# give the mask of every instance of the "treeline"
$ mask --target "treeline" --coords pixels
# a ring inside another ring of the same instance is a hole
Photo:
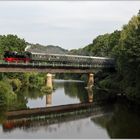
[[[116,68],[117,72],[115,74],[111,74],[107,75],[105,79],[100,82],[99,86],[105,89],[109,89],[110,88],[116,90],[121,93],[126,95],[128,98],[133,99],[135,100],[140,98],[140,10],[139,13],[131,18],[128,24],[124,25],[121,31],[117,31],[117,30],[110,34],[107,34],[101,35],[94,39],[92,43],[81,49],[77,50],[71,50],[71,53],[78,54],[86,55],[101,56],[114,57],[116,60]]]
[[[112,33],[110,34],[107,33],[103,35],[99,35],[98,37],[94,39],[92,43],[83,48],[77,49],[79,50],[74,49],[70,51],[71,54],[86,55],[100,56],[104,57],[105,56],[113,56],[113,50],[116,45],[117,47],[120,37],[121,31],[117,31],[117,30]]]

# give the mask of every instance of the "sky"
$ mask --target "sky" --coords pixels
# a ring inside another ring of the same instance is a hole
[[[115,30],[121,30],[123,25],[128,23],[128,22],[132,16],[137,14],[140,8],[140,1],[0,1],[0,35],[15,34],[19,36],[17,37],[24,38],[27,42],[34,43],[38,43],[44,45],[56,45],[68,50],[82,48],[88,44],[92,43],[93,39],[100,35],[113,32]]]

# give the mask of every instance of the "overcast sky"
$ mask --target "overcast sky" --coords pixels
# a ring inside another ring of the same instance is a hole
[[[106,33],[110,33],[117,29],[121,29],[123,25],[127,23],[133,15],[137,14],[140,8],[140,1],[81,1],[75,1],[77,2],[71,1],[43,1],[39,2],[31,1],[19,1],[21,2],[14,1],[10,2],[10,1],[5,2],[0,0],[0,35],[7,34],[15,34],[22,38],[31,43],[37,43],[45,45],[58,45],[66,49],[71,49],[84,47],[86,45],[92,42],[92,40],[97,36]]]

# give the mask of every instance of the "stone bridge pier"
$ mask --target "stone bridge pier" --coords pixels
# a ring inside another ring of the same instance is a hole
[[[45,78],[45,83],[47,87],[53,89],[53,87],[52,80],[53,82],[52,78],[52,74],[48,73],[46,79]],[[94,84],[94,74],[93,73],[89,73],[88,76],[88,80],[87,87],[91,88]]]
[[[46,87],[49,88],[53,89],[52,78],[52,74],[48,73],[46,78],[45,81]]]
[[[92,87],[94,84],[94,74],[93,73],[89,73],[88,78],[87,88],[88,87]]]

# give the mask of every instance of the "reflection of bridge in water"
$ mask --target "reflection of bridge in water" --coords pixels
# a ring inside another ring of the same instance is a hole
[[[50,93],[46,95],[46,105],[51,105],[52,103],[52,94],[54,93]]]
[[[27,128],[44,126],[61,122],[65,122],[79,119],[89,117],[89,116],[96,117],[102,115],[104,115],[104,113],[108,113],[112,111],[112,106],[110,106],[108,102],[104,101],[101,102],[91,103],[74,104],[58,106],[41,108],[36,108],[32,109],[15,111],[11,111],[6,113],[7,119],[3,124],[3,129],[6,133],[6,131],[10,131],[17,127],[24,128],[24,129]]]
[[[35,108],[22,110],[13,111],[9,111],[5,113],[7,119],[6,120],[3,124],[3,131],[5,131],[5,132],[14,130],[16,128],[24,128],[22,129],[29,128],[37,128],[41,126],[46,126],[51,124],[55,124],[60,122],[64,122],[71,121],[84,118],[91,117],[89,116],[96,117],[108,113],[112,112],[112,99],[108,101],[107,99],[95,100],[93,103],[93,92],[92,88],[87,88],[88,99],[87,103],[83,103],[73,104],[64,105],[48,107]],[[52,102],[52,95],[53,93],[46,95],[46,104],[47,106],[51,104]]]

